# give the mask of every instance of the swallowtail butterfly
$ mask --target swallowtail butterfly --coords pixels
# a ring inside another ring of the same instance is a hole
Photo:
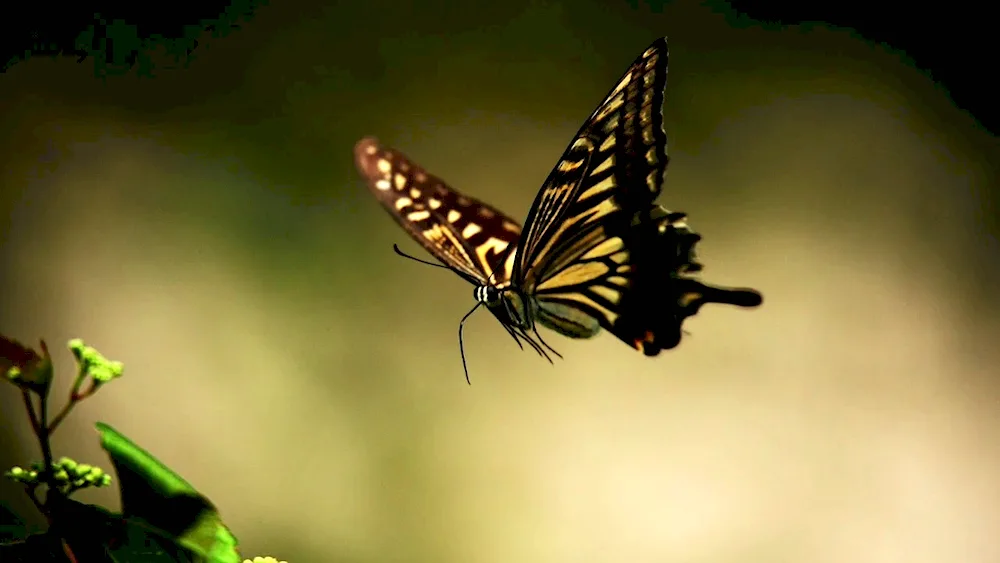
[[[591,338],[603,328],[649,357],[676,346],[681,338],[683,321],[709,302],[756,308],[763,301],[760,293],[751,289],[729,289],[707,285],[691,276],[702,268],[695,258],[694,245],[701,237],[686,226],[684,213],[672,213],[655,204],[668,161],[662,111],[668,56],[665,37],[654,41],[634,62],[583,125],[541,187],[523,227],[492,206],[458,192],[397,151],[380,145],[374,138],[364,138],[355,145],[356,165],[369,187],[391,216],[418,242],[449,269],[473,284],[476,306],[461,320],[459,338],[466,319],[481,305],[486,305],[523,350],[522,340],[551,362],[546,350],[559,354],[544,342],[536,329],[539,323],[571,338]]]

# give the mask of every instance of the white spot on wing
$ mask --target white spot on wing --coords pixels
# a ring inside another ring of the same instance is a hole
[[[478,225],[474,223],[470,223],[462,230],[462,236],[465,238],[469,238],[482,231],[482,228]]]

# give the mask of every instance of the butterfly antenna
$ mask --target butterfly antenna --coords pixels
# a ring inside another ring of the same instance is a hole
[[[394,242],[393,248],[396,253],[401,256],[415,261],[424,264],[445,269],[452,270],[450,267],[440,264],[421,259],[408,254],[404,252]]]
[[[546,348],[554,354],[561,359],[564,358],[558,352],[545,342],[541,336],[538,331],[537,326],[534,326],[534,333],[540,343]],[[546,356],[547,358],[552,364],[552,360]]]
[[[469,376],[464,349],[464,339],[463,337],[464,325],[467,319],[478,309],[482,302],[478,302],[462,319],[459,326],[459,333],[460,351],[466,379],[468,384],[471,385],[471,381]]]

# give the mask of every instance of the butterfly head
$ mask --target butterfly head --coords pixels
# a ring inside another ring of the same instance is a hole
[[[496,307],[500,305],[503,297],[503,291],[494,285],[490,284],[478,286],[474,289],[474,299],[490,308]]]
[[[523,329],[531,329],[533,324],[525,307],[526,302],[523,296],[509,285],[503,286],[486,284],[475,287],[474,297],[478,303],[486,306],[503,325]]]

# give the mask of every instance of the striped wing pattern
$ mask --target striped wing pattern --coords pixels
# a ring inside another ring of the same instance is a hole
[[[489,205],[459,193],[394,150],[382,147],[372,138],[361,139],[355,147],[356,164],[372,192],[397,222],[418,242],[443,263],[477,286],[489,285],[505,291],[501,305],[489,307],[514,338],[522,338],[544,355],[543,349],[526,334],[536,322],[572,338],[590,338],[603,328],[646,355],[653,356],[680,343],[683,321],[708,302],[750,307],[761,305],[762,297],[756,290],[721,288],[704,283],[692,276],[701,270],[693,249],[700,237],[686,225],[684,213],[673,213],[653,203],[661,191],[668,160],[662,110],[668,58],[666,38],[655,40],[633,63],[584,124],[545,181],[529,211],[523,234],[517,223]]]
[[[544,263],[552,250],[591,225],[616,221],[628,223],[635,212],[654,200],[659,194],[668,161],[662,111],[668,59],[666,39],[661,37],[639,56],[584,124],[544,183],[528,214],[518,267],[528,281],[545,272]]]
[[[490,282],[501,287],[508,285],[512,275],[514,251],[521,229],[517,222],[485,203],[459,193],[397,151],[382,147],[375,138],[361,139],[355,146],[356,164],[371,191],[395,220],[419,243],[434,256],[472,283],[479,285]],[[493,269],[500,266],[494,277]]]
[[[585,123],[543,185],[529,213],[513,278],[522,281],[525,292],[534,303],[533,315],[543,324],[570,337],[590,337],[603,327],[635,346],[635,330],[617,330],[621,307],[644,272],[639,267],[637,254],[655,240],[639,235],[633,224],[638,213],[648,211],[661,190],[667,159],[662,109],[667,70],[667,45],[662,37],[642,53]]]

